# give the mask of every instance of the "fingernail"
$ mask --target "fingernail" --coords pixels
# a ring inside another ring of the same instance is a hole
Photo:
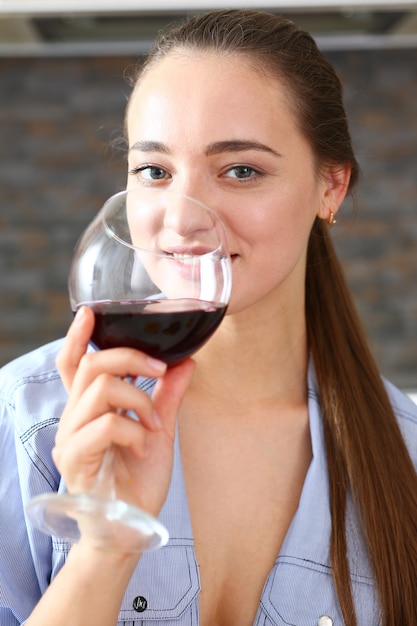
[[[164,373],[167,367],[165,363],[157,359],[148,356],[147,359],[147,363],[150,367],[155,373],[160,374]]]
[[[77,309],[74,319],[74,324],[76,325],[80,323],[81,323],[85,313],[85,309],[86,307],[84,305]]]

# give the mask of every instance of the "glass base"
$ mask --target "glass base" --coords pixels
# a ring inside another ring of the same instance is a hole
[[[169,538],[168,531],[159,521],[144,511],[119,500],[108,500],[82,494],[78,495],[59,494],[45,494],[35,498],[27,505],[27,513],[34,526],[38,529],[47,534],[71,543],[77,542],[82,534],[88,536],[102,549],[132,552],[141,552],[157,549],[167,543]]]

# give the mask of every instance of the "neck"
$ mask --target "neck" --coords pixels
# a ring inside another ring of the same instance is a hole
[[[299,314],[298,318],[288,311],[270,308],[265,311],[246,310],[240,313],[226,316],[221,325],[209,342],[194,356],[197,365],[192,385],[194,389],[219,396],[219,389],[223,399],[239,397],[241,403],[261,401],[272,397],[286,405],[306,401],[306,383],[308,360],[307,338],[304,314]]]

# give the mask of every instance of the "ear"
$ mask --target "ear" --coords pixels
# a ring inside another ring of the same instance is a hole
[[[351,172],[351,168],[350,164],[339,164],[337,165],[327,165],[322,172],[322,178],[323,182],[322,191],[322,196],[320,202],[320,207],[317,214],[319,218],[326,220],[331,222],[332,216],[336,215],[339,208],[346,196],[348,189]]]

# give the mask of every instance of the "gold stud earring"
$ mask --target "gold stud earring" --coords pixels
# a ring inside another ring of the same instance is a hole
[[[332,212],[330,212],[330,214],[327,220],[327,224],[328,224],[330,228],[335,224],[336,224],[335,214]]]

